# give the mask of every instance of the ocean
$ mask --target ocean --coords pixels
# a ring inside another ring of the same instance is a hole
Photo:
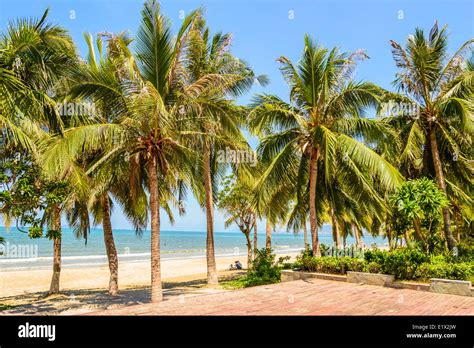
[[[5,244],[0,246],[0,270],[8,270],[48,268],[52,266],[53,244],[48,238],[30,239],[27,234],[20,232],[13,228],[8,232],[0,226],[0,236],[5,238]],[[84,239],[77,239],[71,229],[64,228],[62,240],[62,267],[83,267],[95,265],[107,265],[107,260],[103,238],[103,233],[101,229],[92,229],[86,245]],[[169,259],[200,258],[205,256],[206,232],[202,231],[161,231],[161,259]],[[114,229],[114,238],[120,261],[133,262],[148,260],[150,256],[150,231],[145,231],[142,236],[137,236],[133,230]],[[215,232],[215,250],[216,256],[239,256],[244,259],[247,252],[245,237],[241,232]],[[300,251],[304,248],[303,233],[297,234],[282,232],[274,232],[272,236],[272,247],[277,254]],[[325,226],[319,234],[320,242],[332,246],[332,237],[330,233],[330,226]],[[367,236],[363,238],[366,245],[376,244],[383,245],[386,241],[380,237],[374,238]],[[258,234],[258,245],[260,249],[265,246],[265,231],[261,230]],[[347,243],[351,244],[355,242],[353,238],[348,238]]]

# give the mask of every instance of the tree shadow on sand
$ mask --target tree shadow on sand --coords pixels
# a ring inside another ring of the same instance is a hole
[[[134,286],[132,287],[124,287],[120,292],[118,296],[110,296],[106,290],[102,289],[86,289],[70,290],[66,289],[57,295],[50,295],[46,292],[40,292],[13,296],[0,299],[0,315],[64,315],[88,313],[94,311],[147,303],[150,303],[150,286]],[[189,281],[163,281],[163,292],[165,301],[181,296],[193,296],[223,291],[227,291],[219,286],[208,286],[205,279],[197,279]],[[243,272],[233,272],[233,274],[224,276],[219,278],[220,281],[230,280],[245,273]]]

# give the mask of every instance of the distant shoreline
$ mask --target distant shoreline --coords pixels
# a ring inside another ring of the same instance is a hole
[[[3,259],[0,255],[0,272],[9,272],[46,269],[51,269],[52,262],[52,256],[24,259]],[[78,255],[76,256],[63,256],[62,259],[63,263],[61,268],[77,268],[100,267],[107,265],[107,255]],[[161,253],[161,260],[164,261],[174,260],[178,261],[198,259],[205,257],[205,252],[201,253],[191,253],[187,255],[183,254],[171,254]],[[138,254],[119,254],[118,257],[120,263],[139,263],[149,260],[150,253],[140,253]],[[298,253],[304,248],[293,248],[289,249],[272,250],[277,255],[282,255]],[[243,259],[247,257],[247,252],[238,252],[240,253],[217,254],[215,258],[239,257]],[[1,268],[3,265],[7,265],[15,262],[20,263],[33,263],[30,267],[26,266]],[[68,264],[67,260],[82,260],[100,260],[103,262],[88,262],[76,264],[77,263]],[[39,260],[51,262],[51,264],[47,264],[39,266],[35,264]]]

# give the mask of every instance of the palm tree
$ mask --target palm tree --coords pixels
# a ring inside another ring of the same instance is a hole
[[[0,63],[3,93],[9,90],[20,91],[28,100],[35,99],[34,110],[41,112],[24,114],[32,109],[30,108],[24,109],[24,100],[17,110],[23,113],[19,121],[25,127],[19,127],[9,121],[9,116],[5,117],[2,110],[2,126],[6,125],[8,129],[25,148],[33,149],[32,141],[27,141],[26,137],[44,136],[44,132],[32,132],[36,127],[32,125],[32,121],[38,125],[44,126],[50,134],[61,132],[63,127],[63,120],[55,108],[56,102],[60,97],[62,92],[62,81],[66,80],[75,67],[76,53],[73,41],[65,29],[47,23],[48,9],[40,19],[21,19],[11,23],[0,41]],[[53,274],[49,293],[59,293],[59,282],[61,267],[61,239],[60,235],[61,225],[61,204],[57,203],[45,211],[51,214],[52,228],[58,232],[54,239]]]
[[[131,185],[130,176],[130,163],[121,158],[96,169],[89,181],[89,200],[87,210],[92,211],[95,224],[102,223],[104,239],[110,272],[109,289],[109,294],[113,296],[118,295],[118,258],[111,224],[112,196],[120,203],[126,215],[139,235],[146,226],[147,216],[147,208],[146,197],[142,184]],[[79,102],[83,100],[93,102],[95,107],[90,109],[97,111],[87,120],[87,124],[115,123],[117,109],[116,104],[123,96],[118,92],[123,81],[121,74],[123,62],[123,58],[116,48],[122,46],[127,47],[131,41],[123,34],[116,36],[109,33],[98,34],[96,43],[98,53],[97,57],[91,34],[84,34],[89,50],[87,61],[80,64],[78,71],[73,76],[68,97]],[[96,154],[91,154],[82,161],[82,167],[86,168],[92,166],[101,157]],[[103,51],[103,36],[107,39],[107,55]],[[74,167],[72,163],[70,172]],[[101,90],[103,94],[97,93]]]
[[[281,71],[290,88],[290,104],[272,95],[260,95],[255,99],[250,117],[250,127],[257,132],[265,127],[277,132],[264,138],[259,146],[259,151],[263,160],[272,162],[259,181],[267,190],[266,196],[271,194],[273,184],[281,181],[294,182],[296,177],[291,174],[295,172],[300,173],[295,184],[296,192],[299,186],[304,187],[308,183],[308,200],[313,254],[317,256],[321,255],[317,231],[318,225],[317,206],[323,203],[318,201],[317,186],[319,172],[323,173],[326,180],[330,179],[336,168],[336,159],[340,160],[348,170],[346,180],[366,181],[362,173],[366,170],[372,174],[377,176],[383,186],[392,189],[403,179],[396,169],[374,151],[355,137],[362,136],[372,139],[385,137],[386,127],[375,121],[359,117],[364,108],[377,105],[380,89],[368,82],[355,82],[350,79],[357,59],[367,57],[361,50],[349,55],[340,53],[336,47],[330,51],[316,44],[306,35],[303,57],[296,67],[286,57],[280,57]]]
[[[222,162],[217,159],[220,151],[244,149],[249,150],[244,137],[239,127],[242,123],[242,112],[241,108],[234,106],[230,98],[238,96],[249,90],[256,79],[262,86],[267,83],[266,77],[262,76],[256,77],[251,69],[243,62],[231,55],[231,35],[220,33],[211,35],[202,16],[198,16],[189,34],[188,60],[187,69],[190,78],[189,83],[197,86],[204,83],[209,85],[209,92],[188,95],[185,109],[193,108],[198,109],[195,127],[196,131],[191,145],[197,152],[202,154],[202,168],[198,168],[197,172],[202,171],[203,175],[196,175],[196,179],[201,181],[197,186],[203,185],[204,195],[197,193],[197,198],[205,208],[207,236],[206,240],[207,282],[211,284],[217,284],[218,280],[216,268],[214,245],[214,201],[216,183],[231,163]]]
[[[149,204],[151,215],[151,297],[152,303],[162,301],[160,254],[160,206],[172,217],[169,201],[178,206],[180,201],[175,197],[176,192],[181,195],[193,174],[196,163],[202,165],[195,153],[181,141],[187,135],[191,134],[188,127],[195,118],[194,109],[200,96],[212,93],[217,88],[212,73],[193,83],[188,83],[183,60],[189,32],[198,12],[193,12],[185,18],[176,38],[172,40],[170,23],[160,12],[160,6],[154,1],[147,1],[142,11],[142,22],[137,35],[136,55],[132,54],[126,44],[120,43],[114,46],[121,58],[120,71],[123,81],[114,88],[98,88],[97,84],[85,82],[82,87],[82,93],[96,100],[114,100],[115,123],[99,123],[70,128],[65,132],[64,137],[51,145],[45,163],[63,174],[67,166],[62,163],[52,162],[61,156],[76,159],[85,153],[101,152],[102,156],[88,169],[89,173],[103,166],[125,158],[130,164],[130,176],[132,181],[145,184],[149,194]]]
[[[462,45],[451,58],[447,60],[447,26],[440,30],[436,21],[427,38],[422,29],[417,28],[414,35],[409,35],[405,47],[394,41],[390,41],[394,60],[399,71],[394,83],[403,94],[399,99],[418,111],[408,115],[402,112],[391,121],[400,126],[406,140],[402,155],[402,160],[412,166],[420,168],[427,174],[433,173],[441,190],[448,195],[450,190],[459,191],[453,183],[448,190],[446,178],[446,169],[441,158],[440,149],[449,151],[451,155],[450,162],[455,157],[455,165],[462,168],[464,172],[468,172],[468,160],[465,153],[460,152],[455,140],[472,133],[472,118],[473,102],[472,98],[473,84],[473,72],[463,65],[464,55],[470,46],[474,43],[474,39],[469,40]],[[444,233],[449,250],[453,249],[456,243],[451,230],[451,223],[449,207],[443,208]]]

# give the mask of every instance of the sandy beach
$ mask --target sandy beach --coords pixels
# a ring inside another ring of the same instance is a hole
[[[52,269],[33,269],[34,265],[31,270],[0,271],[0,299],[24,294],[49,291]],[[63,268],[61,272],[61,288],[65,290],[108,289],[109,271],[107,264],[102,266],[94,266],[79,268]],[[191,259],[170,259],[162,260],[161,269],[163,280],[180,280],[184,282],[191,280],[202,279],[206,277],[206,261],[204,257]],[[119,262],[119,284],[121,288],[150,285],[150,263],[146,261],[141,262]],[[218,273],[224,273],[237,258],[243,263],[244,269],[246,265],[246,257],[241,255],[216,258]],[[294,258],[298,253],[278,254],[278,257],[288,255]]]

